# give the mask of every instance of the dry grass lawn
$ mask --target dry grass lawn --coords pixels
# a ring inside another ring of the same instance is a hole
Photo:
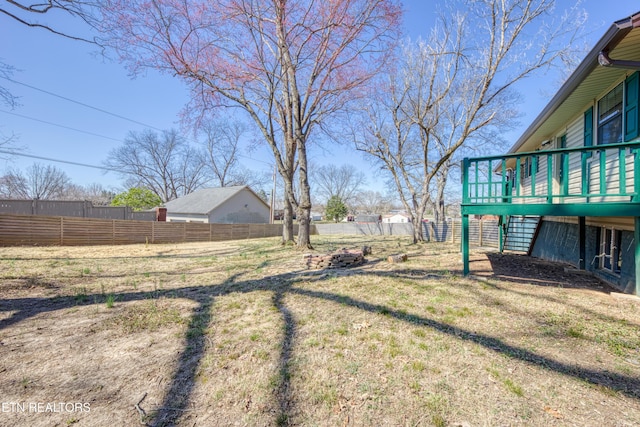
[[[462,278],[458,248],[448,244],[410,245],[406,237],[314,237],[315,253],[371,245],[373,252],[362,266],[341,270],[307,271],[301,254],[270,239],[195,244],[104,247],[50,247],[0,248],[0,426],[171,426],[360,426],[379,425],[402,426],[640,426],[640,304],[637,300],[613,297],[607,287],[591,277],[567,272],[560,266],[517,256],[473,251],[471,268],[476,277]],[[389,254],[408,253],[408,262],[391,264],[385,260]]]

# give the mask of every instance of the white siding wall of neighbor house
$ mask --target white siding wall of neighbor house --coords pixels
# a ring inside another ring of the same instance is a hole
[[[388,217],[384,217],[381,222],[388,223],[406,223],[410,222],[410,218],[404,215],[400,215],[399,214]]]
[[[269,217],[270,211],[267,205],[250,191],[241,191],[229,199],[222,205],[210,213],[209,220],[210,223],[269,223]]]
[[[184,222],[203,223],[207,223],[209,218],[205,215],[176,213],[169,214],[168,212],[167,217],[167,222]]]

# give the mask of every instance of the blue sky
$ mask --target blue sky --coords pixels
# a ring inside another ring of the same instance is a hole
[[[188,92],[178,79],[152,72],[132,79],[120,63],[103,60],[90,45],[56,36],[37,29],[27,28],[1,15],[0,20],[0,60],[18,69],[12,79],[27,85],[16,84],[2,79],[0,83],[19,97],[20,106],[13,110],[0,106],[0,130],[4,135],[15,133],[19,138],[17,143],[25,154],[99,166],[110,150],[120,145],[128,132],[142,130],[145,126],[72,103],[41,91],[47,91],[159,129],[179,128],[179,113],[188,100]],[[583,0],[582,5],[589,15],[588,24],[591,30],[587,43],[591,47],[613,22],[640,10],[640,3],[636,0]],[[413,38],[424,35],[430,30],[435,14],[435,2],[426,0],[407,0],[405,22],[407,34]],[[61,163],[51,163],[67,173],[74,183],[82,185],[101,183],[104,187],[120,190],[121,179],[115,173]],[[538,81],[529,80],[521,90],[524,94],[521,124],[512,134],[514,140],[546,104],[545,96],[535,88],[540,86],[545,76],[540,76]],[[244,153],[243,165],[257,171],[270,171],[271,155],[266,147],[256,152]],[[340,155],[336,163],[341,164],[345,158],[365,173],[371,189],[382,190],[382,185],[370,171],[371,169],[359,153],[354,151],[353,155]],[[13,157],[9,162],[0,160],[0,174],[10,167],[24,168],[37,161],[46,164],[50,162],[26,157]],[[320,164],[333,161],[336,146],[310,152],[311,160]],[[568,7],[575,1],[559,0],[559,10]]]

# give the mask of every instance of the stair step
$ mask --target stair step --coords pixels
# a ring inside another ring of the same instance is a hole
[[[503,248],[507,250],[530,253],[533,241],[536,235],[540,220],[540,216],[510,216],[508,221],[507,230],[504,243]]]

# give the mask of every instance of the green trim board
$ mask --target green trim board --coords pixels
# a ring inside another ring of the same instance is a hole
[[[634,226],[635,258],[635,289],[631,293],[635,294],[640,296],[640,273],[640,255],[640,216],[634,218]]]
[[[640,199],[640,173],[633,175],[633,170],[640,170],[640,140],[626,143],[556,149],[489,157],[465,158],[462,164],[463,205],[472,204],[521,203],[536,203],[542,200],[550,204],[583,203],[587,201],[616,202],[624,200],[635,201]],[[531,175],[523,173],[521,165],[531,165]],[[540,161],[546,162],[546,168],[537,168]],[[487,174],[486,170],[492,170],[494,174]]]
[[[532,215],[543,216],[547,215],[558,216],[582,216],[597,217],[636,216],[640,215],[640,203],[634,202],[612,202],[608,203],[496,203],[472,204],[461,204],[461,211],[463,215]]]
[[[624,140],[630,140],[636,138],[639,134],[640,109],[638,104],[640,95],[640,88],[638,72],[635,72],[625,80],[625,87],[624,124]]]

